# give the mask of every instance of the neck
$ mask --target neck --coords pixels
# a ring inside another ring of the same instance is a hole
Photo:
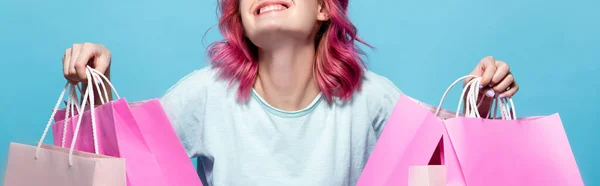
[[[258,77],[254,85],[255,90],[272,106],[285,111],[295,111],[304,108],[310,104],[318,94],[319,90],[313,75],[313,68],[315,61],[315,54],[314,43],[310,42],[303,45],[295,43],[294,45],[285,46],[270,50],[259,49],[259,62]]]

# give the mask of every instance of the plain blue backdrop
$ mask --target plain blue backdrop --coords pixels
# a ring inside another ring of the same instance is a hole
[[[556,112],[560,113],[580,169],[587,185],[600,185],[599,161],[600,123],[598,107],[600,88],[598,70],[600,60],[600,1],[594,0],[559,1],[555,0],[423,0],[419,1],[393,0],[351,0],[350,16],[358,27],[360,36],[378,49],[369,51],[368,65],[370,69],[389,78],[408,95],[432,104],[437,103],[446,87],[457,78],[470,72],[481,57],[491,55],[508,62],[522,88],[514,99],[519,116],[548,115]],[[206,38],[202,39],[205,32],[216,23],[216,0],[138,0],[120,1],[114,0],[88,1],[0,0],[0,78],[2,82],[0,95],[0,173],[3,178],[9,141],[32,144],[38,140],[49,117],[52,108],[65,82],[62,76],[61,59],[64,50],[75,42],[90,42],[103,43],[113,51],[112,79],[120,94],[131,100],[141,100],[160,96],[181,77],[193,70],[206,65],[205,46],[221,38],[217,29],[209,31]],[[446,108],[454,108],[456,101],[447,101]],[[459,89],[453,91],[451,98],[458,98]]]

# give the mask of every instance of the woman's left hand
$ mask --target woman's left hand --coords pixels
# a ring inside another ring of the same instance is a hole
[[[509,98],[515,95],[515,94],[519,89],[519,87],[515,80],[513,75],[510,71],[510,67],[506,62],[498,60],[491,56],[489,56],[482,59],[475,68],[470,74],[475,76],[482,77],[481,83],[481,88],[487,97]],[[469,79],[464,82],[467,82],[471,79]]]

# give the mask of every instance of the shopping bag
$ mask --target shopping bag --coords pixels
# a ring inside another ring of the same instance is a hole
[[[528,185],[562,186],[566,185],[573,186],[583,185],[582,179],[559,115],[542,116],[521,118],[517,118],[512,99],[496,99],[495,110],[501,110],[501,119],[489,119],[478,115],[477,104],[478,89],[481,78],[476,77],[464,88],[462,97],[466,97],[465,106],[465,115],[444,120],[445,131],[444,136],[443,151],[444,163],[448,170],[448,184],[475,186],[483,185],[487,186]],[[462,105],[460,101],[458,108]],[[463,79],[471,76],[464,76]]]
[[[107,101],[103,104],[94,108],[96,112],[93,116],[89,111],[83,112],[82,126],[90,125],[91,121],[95,119],[99,126],[96,131],[90,130],[81,130],[75,149],[90,152],[94,150],[90,138],[96,133],[98,137],[98,150],[100,154],[112,155],[126,159],[128,186],[195,185],[202,185],[193,165],[162,108],[159,101],[154,99],[141,102],[130,103],[124,98],[120,98],[116,92],[117,101]],[[53,127],[56,145],[71,146],[69,142],[73,126],[73,117],[59,117],[66,116],[69,110],[65,110],[65,114],[61,114],[56,117],[57,121]],[[104,78],[93,69],[89,69],[92,79]],[[105,88],[100,89],[97,85],[98,90],[105,90]],[[75,115],[79,115],[75,109]],[[107,83],[115,90],[109,82]]]
[[[434,113],[435,107],[424,104],[417,100],[409,97],[405,95],[401,95],[380,136],[357,182],[357,186],[387,186],[408,185],[409,166],[428,165],[433,160],[440,158],[432,156],[440,141],[445,130],[441,122],[441,118],[453,116],[450,111],[442,110],[438,113]]]
[[[4,181],[4,186],[105,186],[126,186],[125,163],[123,159],[79,151],[72,152],[73,160],[71,167],[68,162],[69,149],[45,144],[39,147],[16,143],[11,143],[9,148],[8,159],[6,166],[6,171]],[[34,157],[36,153],[36,149],[39,149],[38,158]]]
[[[33,146],[16,143],[11,143],[9,148],[8,159],[4,181],[4,186],[90,186],[126,186],[126,181],[125,163],[124,159],[79,151],[72,148],[65,148],[43,144],[43,142],[52,122],[50,119],[37,146]],[[80,129],[81,117],[75,123],[75,134]],[[59,104],[65,93],[64,89],[54,110],[58,108]],[[86,102],[84,101],[82,107],[85,107]],[[73,141],[77,141],[75,136]]]
[[[479,85],[480,77],[466,76],[454,82],[446,91],[437,107],[431,106],[403,95],[400,99],[370,157],[357,185],[365,186],[370,185],[378,186],[389,185],[408,185],[409,167],[416,165],[432,165],[437,164],[444,165],[446,169],[446,185],[462,185],[584,185],[558,114],[517,119],[512,101],[508,99],[497,99],[493,113],[500,109],[500,119],[496,118],[496,114],[480,117],[477,108],[483,99],[479,99]],[[451,88],[464,78],[475,78],[464,88],[456,110],[460,111],[463,98],[466,98],[464,113],[454,112],[442,109],[441,106]],[[414,140],[414,136],[440,136],[435,128],[442,125],[442,142],[434,144],[434,137],[428,137],[423,140]],[[418,129],[423,126],[432,126],[427,132],[418,133]],[[419,149],[408,148],[413,145],[419,145]],[[402,106],[407,109],[401,111]],[[428,116],[423,119],[422,115]]]
[[[441,165],[427,165],[425,166],[413,166],[409,167],[408,174],[408,186],[446,186],[446,171],[445,166]]]
[[[183,146],[169,120],[158,99],[150,100],[133,104],[130,108],[147,143],[162,171],[164,177],[166,178],[169,185],[202,186],[201,181],[191,160],[188,156]],[[116,107],[123,110],[116,112],[122,112],[129,107]]]

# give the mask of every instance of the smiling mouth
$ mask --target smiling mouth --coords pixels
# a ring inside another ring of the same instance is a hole
[[[260,15],[265,14],[272,12],[276,12],[286,10],[289,8],[287,5],[281,4],[270,4],[272,5],[267,5],[258,9],[256,13],[256,15]]]

